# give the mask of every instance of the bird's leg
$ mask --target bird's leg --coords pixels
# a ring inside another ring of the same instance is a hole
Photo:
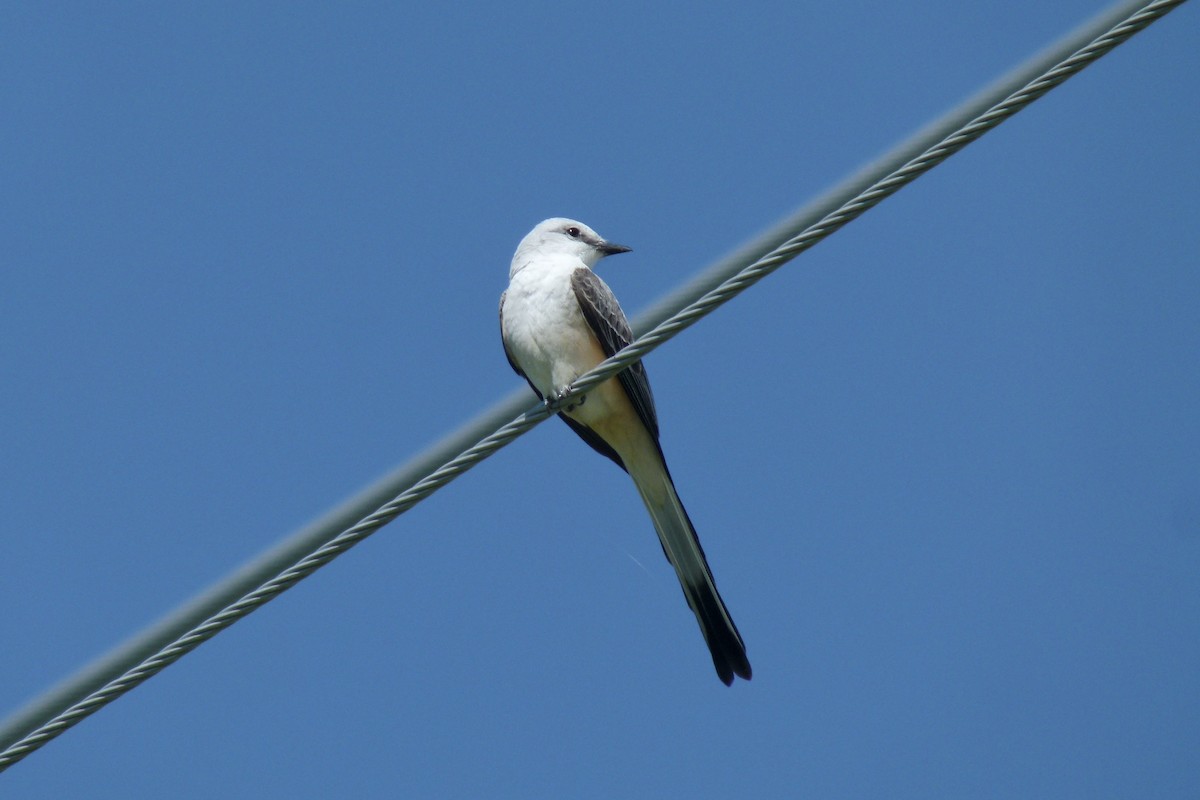
[[[545,400],[545,404],[550,411],[571,411],[583,405],[586,400],[586,394],[580,396],[568,405],[563,406],[564,398],[569,393],[570,387],[568,386],[561,390],[556,391],[550,394]]]

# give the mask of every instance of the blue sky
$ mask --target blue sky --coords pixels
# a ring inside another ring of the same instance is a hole
[[[4,797],[669,797],[1188,796],[1200,780],[1200,439],[1199,16],[1186,5],[648,358],[668,460],[755,667],[753,682],[721,686],[632,485],[557,422],[544,424],[314,576],[0,776]],[[1094,13],[1096,1],[976,3],[491,5],[141,4],[8,5],[0,14],[0,231],[4,283],[0,296],[0,493],[6,528],[0,571],[0,715],[16,708],[518,387],[499,346],[496,304],[516,242],[543,217],[573,215],[635,250],[600,269],[631,315]]]

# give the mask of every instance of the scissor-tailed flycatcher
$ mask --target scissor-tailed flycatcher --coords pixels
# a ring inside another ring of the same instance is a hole
[[[582,222],[555,217],[541,222],[520,242],[510,267],[510,285],[499,301],[502,340],[510,364],[542,398],[555,397],[582,374],[632,342],[632,330],[612,291],[591,269],[604,256],[630,251],[628,247],[611,244]],[[696,532],[675,490],[659,442],[659,427],[647,375],[640,361],[595,388],[558,414],[584,441],[630,474],[652,519],[667,559],[674,567],[688,603],[697,618],[720,679],[728,686],[736,675],[750,680],[751,670],[742,639],[717,590]]]

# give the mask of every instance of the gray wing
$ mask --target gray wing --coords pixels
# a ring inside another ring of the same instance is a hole
[[[610,357],[633,341],[632,330],[612,291],[594,272],[586,268],[579,268],[572,273],[571,282],[577,301],[585,319],[598,340],[606,356]],[[618,374],[618,378],[642,422],[657,444],[659,437],[659,427],[651,389],[644,365],[639,360]]]

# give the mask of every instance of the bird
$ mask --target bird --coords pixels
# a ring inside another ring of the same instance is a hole
[[[509,285],[500,298],[501,337],[508,362],[544,402],[557,402],[575,379],[632,342],[632,329],[613,292],[592,269],[605,257],[631,251],[629,247],[611,243],[580,221],[558,217],[539,222],[519,243],[510,266]],[[736,676],[748,680],[752,673],[741,635],[720,595],[694,527],[676,491],[659,440],[659,423],[645,367],[638,361],[557,411],[560,418],[593,449],[611,460],[630,475],[651,518],[668,562],[673,566],[686,599],[700,626],[719,679],[728,687]]]

